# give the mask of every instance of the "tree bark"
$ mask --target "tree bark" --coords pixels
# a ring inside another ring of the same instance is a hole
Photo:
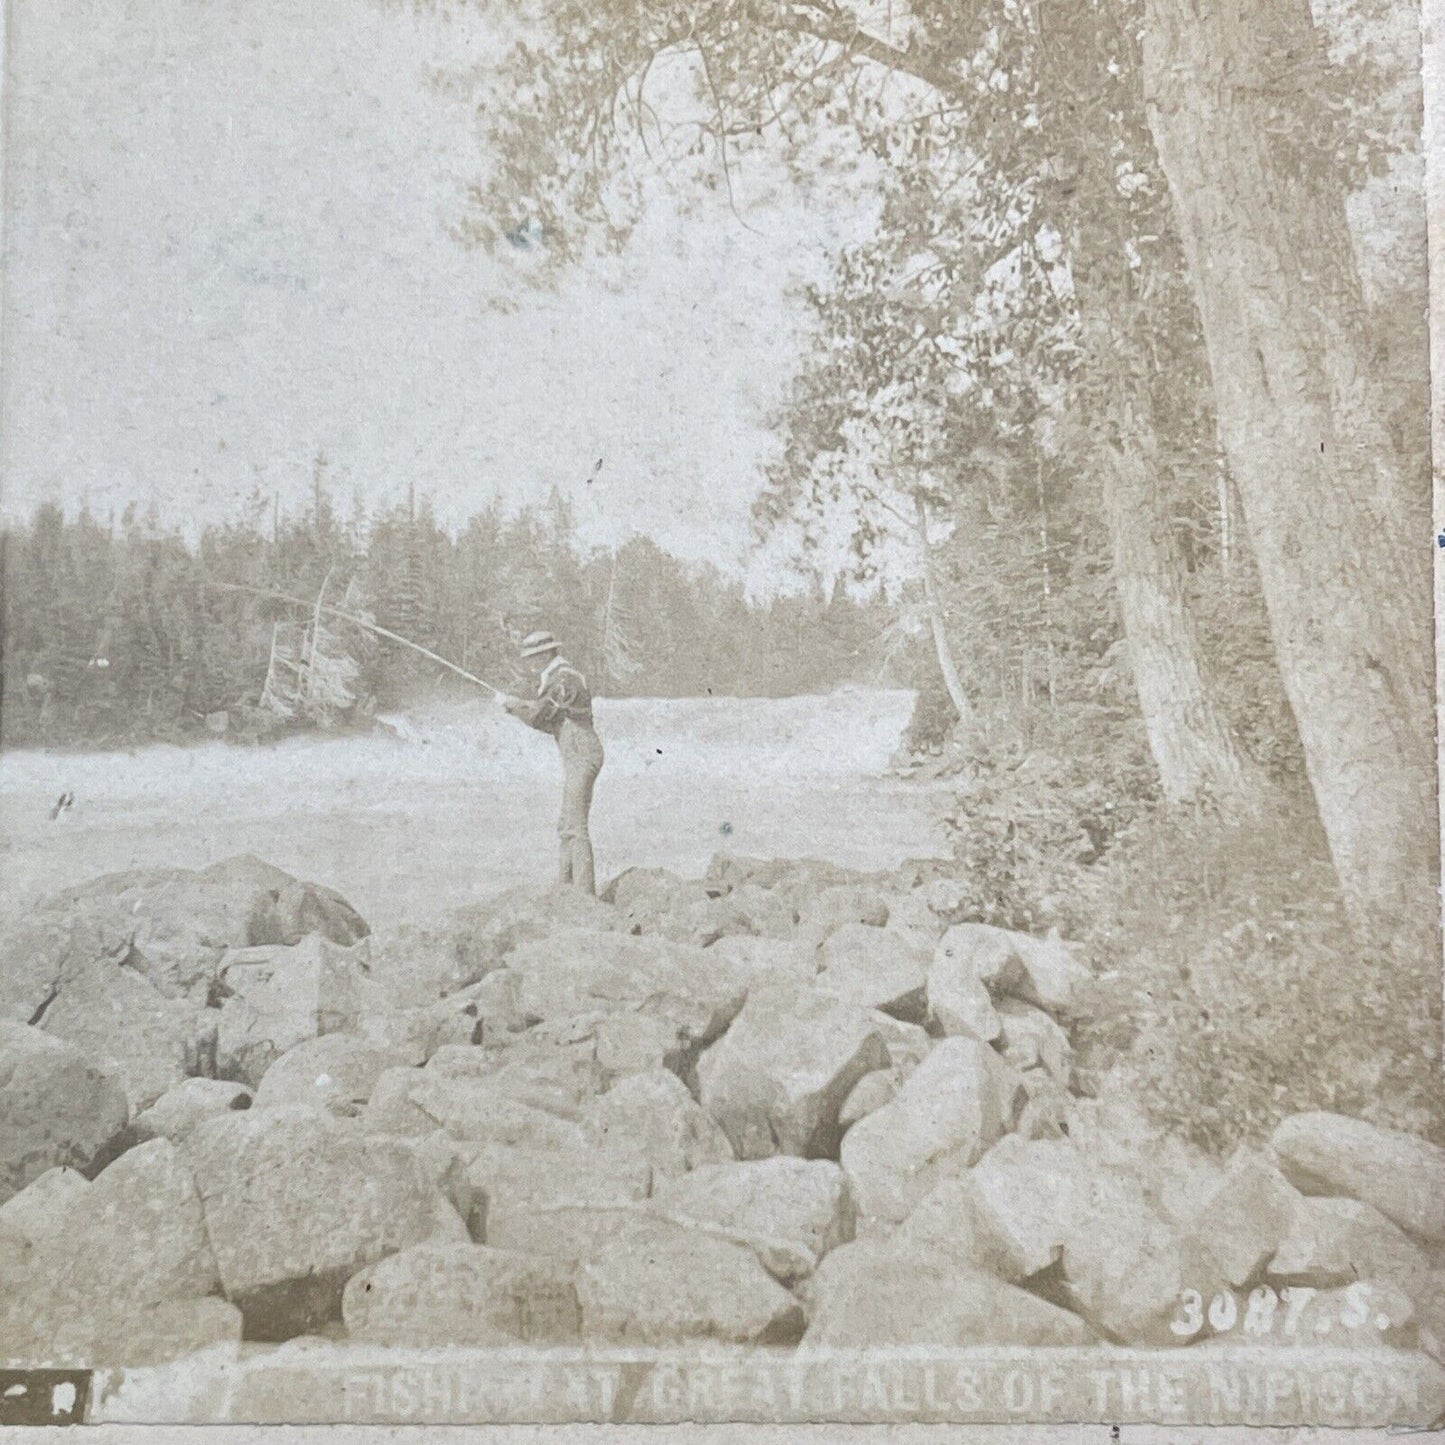
[[[1258,566],[1283,680],[1298,723],[1309,775],[1348,908],[1362,935],[1430,947],[1436,936],[1438,882],[1431,660],[1428,476],[1408,475],[1389,434],[1383,389],[1370,368],[1364,304],[1345,215],[1343,186],[1322,157],[1308,150],[1323,122],[1308,111],[1322,91],[1325,60],[1306,0],[1148,0],[1143,53],[1148,120],[1173,198],[1214,379],[1220,427]]]
[[[1172,525],[1158,492],[1155,435],[1130,388],[1122,384],[1113,404],[1114,417],[1105,446],[1103,489],[1113,557],[1113,576],[1138,698],[1165,799],[1175,803],[1210,798],[1229,809],[1258,803],[1260,780],[1246,767],[1230,727],[1205,680],[1195,625],[1185,592],[1183,569]]]
[[[960,729],[966,734],[974,730],[975,714],[963,687],[953,658],[938,593],[933,554],[928,537],[928,520],[926,504],[921,495],[915,495],[916,524],[921,557],[925,604],[940,672],[959,720]]]
[[[1090,371],[1088,395],[1101,466],[1105,516],[1112,548],[1112,574],[1137,695],[1151,751],[1166,800],[1177,803],[1209,798],[1230,811],[1257,807],[1263,790],[1262,776],[1245,761],[1206,675],[1185,585],[1185,569],[1169,511],[1158,485],[1159,459],[1148,363],[1135,331],[1138,307],[1127,294],[1127,268],[1121,244],[1107,246],[1076,266],[1076,292]]]

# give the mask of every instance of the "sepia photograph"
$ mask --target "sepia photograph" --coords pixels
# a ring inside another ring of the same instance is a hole
[[[6,0],[3,43],[3,349],[0,373],[0,1425],[1092,1426],[1445,1428],[1445,1107],[1435,593],[1445,537],[1433,505],[1429,213],[1445,19],[1400,0]]]

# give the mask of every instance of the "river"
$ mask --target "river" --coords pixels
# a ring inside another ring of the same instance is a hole
[[[377,926],[428,916],[520,882],[548,880],[555,865],[555,817],[561,789],[556,745],[485,703],[450,703],[384,718],[390,732],[294,736],[266,746],[239,746],[220,741],[99,753],[16,750],[0,756],[0,911],[13,912],[35,896],[104,872],[143,866],[201,866],[242,851],[339,889]],[[911,692],[845,688],[830,695],[771,699],[709,698],[598,700],[597,721],[608,754],[592,812],[599,881],[630,865],[661,865],[695,876],[717,851],[768,856],[812,856],[872,869],[946,851],[939,818],[944,789],[888,775],[912,706]],[[76,800],[57,822],[49,818],[53,803],[66,791]]]

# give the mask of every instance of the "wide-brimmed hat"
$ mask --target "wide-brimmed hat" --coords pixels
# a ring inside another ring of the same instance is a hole
[[[523,640],[521,646],[521,657],[530,658],[559,650],[559,645],[554,635],[548,631],[536,631],[527,635]]]

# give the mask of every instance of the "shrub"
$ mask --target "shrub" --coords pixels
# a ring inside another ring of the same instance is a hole
[[[1263,1138],[1287,1113],[1329,1109],[1445,1140],[1439,1085],[1439,965],[1433,959],[1401,959],[1356,943],[1348,926],[1318,824],[1307,797],[1289,797],[1267,817],[1240,822],[1193,811],[1155,811],[1119,843],[1094,896],[1099,909],[1087,945],[1094,959],[1107,965],[1097,991],[1093,1022],[1081,1032],[1081,1055],[1092,1067],[1115,1069],[1154,1119],[1221,1153],[1241,1140]]]
[[[1089,929],[1095,866],[1111,851],[1122,828],[1153,804],[1157,788],[1141,732],[1102,712],[1072,712],[1071,746],[1062,746],[1037,727],[1030,743],[1022,738],[983,740],[947,821],[966,894],[964,916],[1005,927],[1034,931],[1055,926],[1071,937]]]
[[[1206,807],[1169,807],[1159,799],[1143,738],[1101,715],[1076,719],[1071,741],[1036,737],[1037,747],[985,745],[975,758],[950,818],[963,901],[954,916],[1034,932],[1057,926],[1099,976],[1091,1016],[1075,1030],[1081,1076],[1088,1089],[1106,1072],[1140,1102],[1154,1121],[1218,1152],[1265,1136],[1288,1113],[1324,1108],[1445,1140],[1445,1112],[1441,1106],[1439,959],[1401,957],[1356,942],[1347,923],[1313,802],[1301,787],[1274,792],[1263,815],[1241,820]]]

